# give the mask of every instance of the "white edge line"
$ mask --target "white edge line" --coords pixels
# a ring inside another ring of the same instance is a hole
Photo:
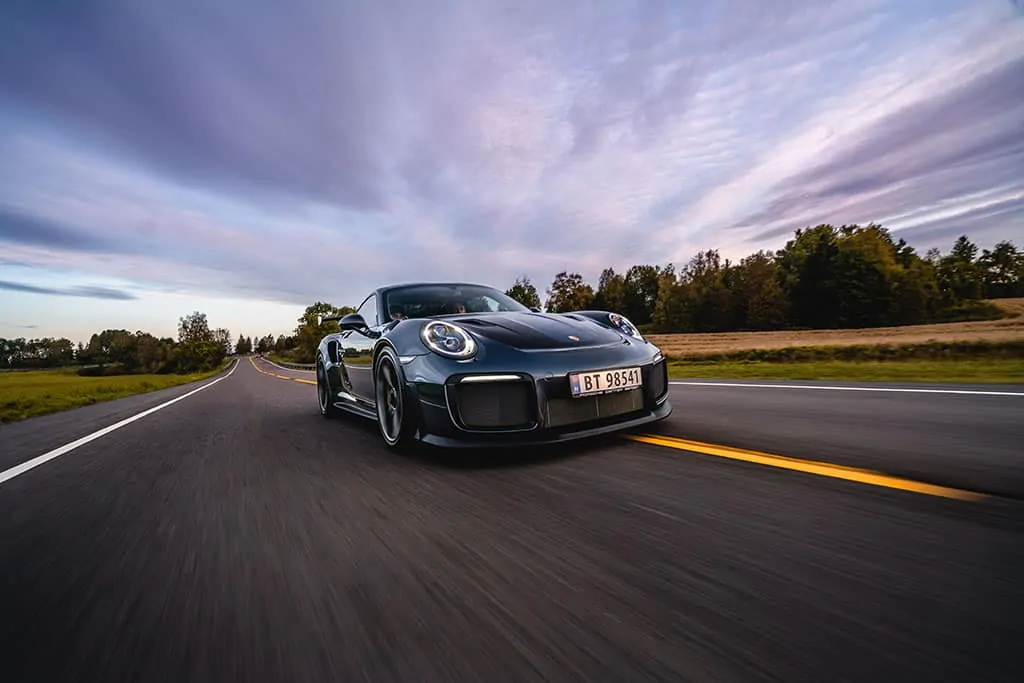
[[[702,382],[694,382],[674,380],[669,382],[670,385],[758,388],[846,391],[910,393],[972,395],[1024,397],[1024,392],[1014,392],[974,390],[935,389],[917,388],[871,387],[853,387],[814,385],[760,384],[748,383]]]
[[[236,360],[228,373],[182,395],[120,421],[32,459],[8,469],[0,473],[0,484],[16,477],[34,468],[127,425],[210,387],[231,376],[238,365],[240,361]]]

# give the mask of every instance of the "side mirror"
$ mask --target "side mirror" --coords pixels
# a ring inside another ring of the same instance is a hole
[[[531,306],[530,308],[529,306],[529,310],[536,313],[541,313],[542,311],[539,307]]]
[[[352,313],[341,318],[339,322],[339,328],[343,330],[360,330],[367,328],[364,318],[360,315],[356,313]]]

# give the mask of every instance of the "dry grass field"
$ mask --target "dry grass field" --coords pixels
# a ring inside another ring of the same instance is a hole
[[[1014,316],[999,320],[950,323],[862,329],[718,333],[649,335],[650,340],[660,347],[667,356],[678,358],[694,358],[707,355],[741,351],[801,347],[844,346],[857,346],[878,344],[895,345],[925,344],[931,342],[1003,342],[1024,341],[1024,297],[990,301]]]

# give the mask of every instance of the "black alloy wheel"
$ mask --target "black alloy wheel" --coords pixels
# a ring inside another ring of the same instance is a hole
[[[412,443],[413,419],[407,407],[406,394],[394,354],[385,349],[378,361],[375,376],[375,399],[379,429],[382,437],[388,447],[395,449],[403,449]]]

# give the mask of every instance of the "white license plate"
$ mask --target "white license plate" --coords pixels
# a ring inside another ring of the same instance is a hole
[[[569,373],[569,378],[572,397],[578,397],[633,389],[642,386],[642,373],[639,367],[626,368],[586,372]]]

